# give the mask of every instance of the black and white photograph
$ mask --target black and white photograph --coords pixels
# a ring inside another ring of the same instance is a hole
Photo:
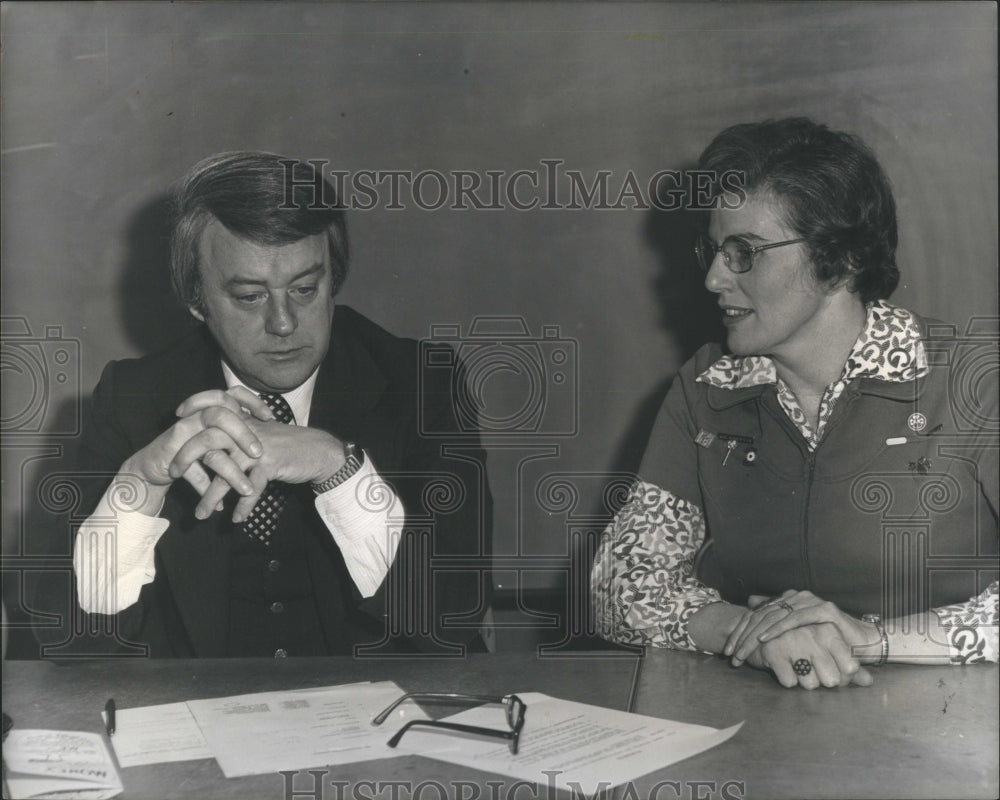
[[[495,2],[42,2],[0,2],[0,326],[2,495],[3,797],[475,800],[573,799],[994,798],[1000,794],[1000,587],[997,7],[993,2]]]

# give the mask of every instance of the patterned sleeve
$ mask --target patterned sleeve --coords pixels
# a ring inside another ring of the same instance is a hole
[[[942,625],[947,631],[951,663],[959,665],[989,661],[998,662],[998,626],[1000,619],[998,612],[998,596],[1000,583],[995,581],[981,594],[972,598],[967,602],[934,609]]]
[[[721,602],[720,593],[701,584],[694,578],[695,558],[705,538],[705,525],[702,511],[698,506],[654,485],[640,480],[633,486],[623,507],[602,534],[591,575],[591,589],[598,632],[607,639],[624,643],[650,645],[688,650],[699,650],[687,634],[687,623],[697,610],[709,604]]]

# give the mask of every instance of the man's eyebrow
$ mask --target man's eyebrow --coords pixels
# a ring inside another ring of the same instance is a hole
[[[252,278],[234,277],[225,282],[226,287],[247,285],[262,286],[267,286],[267,281]],[[304,278],[311,276],[318,273],[322,273],[325,269],[325,264],[321,262],[317,263],[295,275],[288,282],[293,283]]]

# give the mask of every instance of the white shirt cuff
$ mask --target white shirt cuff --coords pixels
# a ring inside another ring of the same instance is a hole
[[[363,597],[368,598],[374,595],[384,580],[395,556],[404,522],[404,512],[402,504],[390,486],[381,479],[366,452],[364,462],[358,472],[342,484],[316,497],[314,505],[341,551],[352,579]]]
[[[90,613],[116,614],[137,602],[142,586],[151,582],[155,576],[154,553],[155,545],[169,526],[168,520],[114,507],[110,497],[112,489],[108,489],[93,513],[80,527],[75,540],[73,561],[77,584],[78,601],[82,609]]]

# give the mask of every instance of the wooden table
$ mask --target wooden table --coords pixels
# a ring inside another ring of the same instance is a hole
[[[745,719],[743,730],[723,745],[639,780],[617,796],[671,800],[679,798],[932,797],[997,797],[998,791],[997,747],[998,673],[996,665],[956,668],[886,666],[877,673],[875,687],[808,692],[782,689],[769,675],[744,668],[736,671],[716,657],[657,650],[645,656],[636,690],[636,712],[723,728]],[[502,693],[535,691],[617,709],[626,708],[636,657],[611,652],[540,659],[531,653],[470,656],[465,659],[329,659],[158,661],[127,659],[65,663],[22,661],[6,662],[3,673],[3,706],[20,727],[102,731],[100,712],[111,695],[122,708],[259,691],[299,689],[362,680],[393,679],[406,689]],[[551,797],[548,791],[421,757],[406,757],[330,768],[319,785],[304,773],[295,782],[295,799],[346,800],[370,796],[401,800],[416,796],[438,799],[440,783],[465,800],[522,800]],[[292,800],[282,775],[265,775],[226,780],[212,759],[123,769],[124,798],[230,798]]]

